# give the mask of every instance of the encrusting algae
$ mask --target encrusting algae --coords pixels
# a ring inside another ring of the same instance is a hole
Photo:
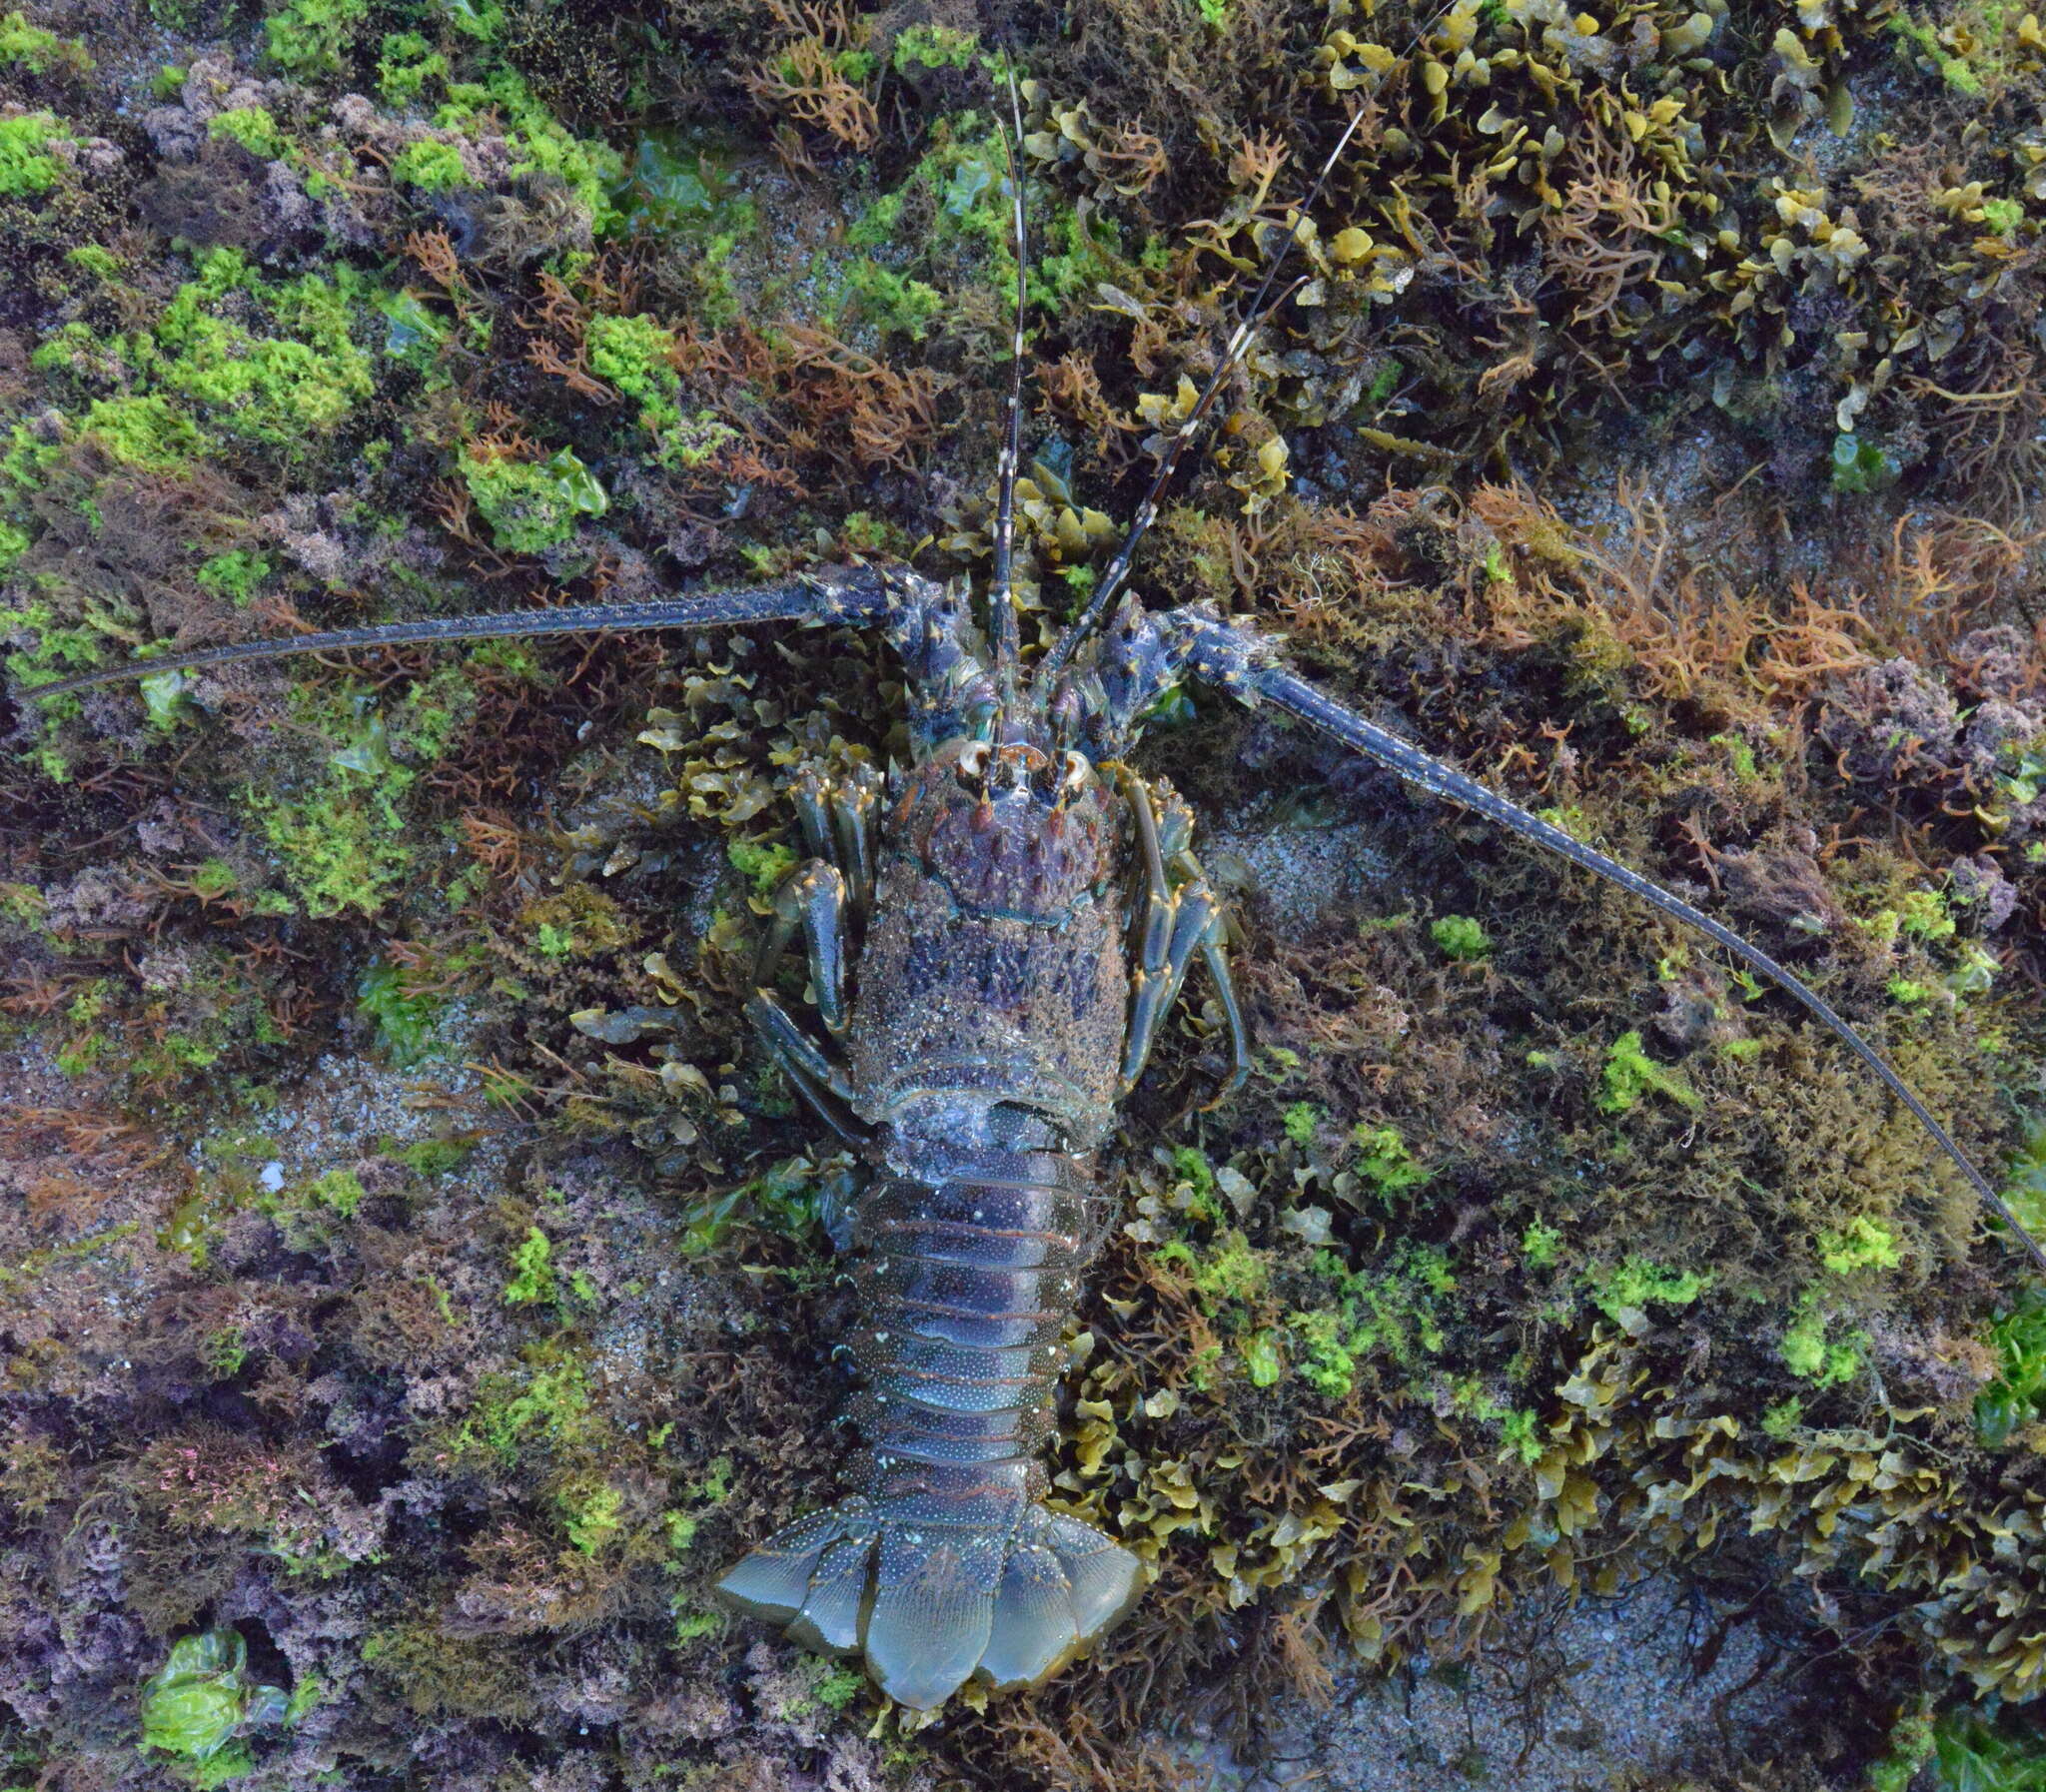
[[[1260,1051],[1245,1094],[1209,1113],[1223,1017],[1198,991],[1127,1114],[1051,1472],[1062,1507],[1144,1557],[1156,1582],[1097,1654],[1030,1695],[959,1701],[925,1727],[881,1711],[859,1675],[728,1620],[709,1595],[719,1568],[812,1503],[831,1468],[845,1310],[825,1229],[853,1174],[746,1042],[740,1013],[803,762],[882,766],[898,747],[890,661],[863,637],[759,628],[732,636],[477,645],[161,678],[19,711],[0,802],[0,1027],[6,1031],[0,1749],[21,1784],[345,1784],[1173,1786],[1193,1772],[1168,1734],[1197,1709],[1249,1754],[1276,1693],[1484,1643],[1536,1588],[1610,1592],[1650,1567],[1787,1595],[1811,1710],[1714,1769],[1616,1762],[1639,1785],[2026,1783],[2046,1665],[2046,1335],[2036,1295],[1918,1135],[1831,1045],[1694,940],[1332,750],[1184,691],[1151,726],[1246,923],[1236,954]],[[1021,585],[1045,626],[1083,600],[1342,121],[1368,118],[1294,252],[1303,282],[1260,334],[1139,559],[1140,593],[1257,618],[1327,687],[1747,929],[1880,1042],[2031,1225],[2046,1224],[2038,946],[2046,901],[2046,649],[2036,609],[2046,38],[2032,13],[1985,4],[1473,5],[1097,0],[995,30],[967,5],[540,5],[537,0],[159,0],[112,14],[54,2],[0,13],[0,625],[18,684],[181,643],[738,582],[866,554],[983,568],[1013,294],[996,102],[1005,65],[1022,74],[1032,240]]]

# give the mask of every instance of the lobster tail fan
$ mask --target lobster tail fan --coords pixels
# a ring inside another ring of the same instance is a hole
[[[1075,1651],[1081,1639],[1072,1604],[1069,1580],[1057,1555],[1049,1546],[1029,1542],[1012,1550],[996,1595],[995,1618],[989,1644],[981,1659],[980,1668],[997,1691],[1023,1687],[1042,1679]]]
[[[900,1703],[920,1710],[934,1707],[962,1684],[980,1663],[991,1637],[995,1586],[1001,1571],[1004,1540],[997,1535],[952,1528],[906,1529],[891,1527],[881,1541],[876,1591],[864,1641],[868,1672],[882,1691]]]
[[[878,1514],[873,1501],[856,1494],[784,1528],[736,1564],[717,1584],[718,1595],[741,1612],[779,1626],[804,1646],[863,1656],[878,1689],[910,1709],[934,1709],[971,1677],[1006,1691],[1045,1679],[1114,1623],[1143,1590],[1143,1562],[1096,1528],[1031,1503],[1011,1531]]]
[[[1062,1515],[1050,1515],[1049,1540],[1066,1578],[1077,1634],[1082,1641],[1106,1629],[1123,1614],[1143,1585],[1139,1560],[1095,1527]]]
[[[1147,1581],[1141,1560],[1097,1529],[1078,1520],[1039,1511],[1039,1539],[1021,1542],[1011,1550],[996,1598],[993,1633],[978,1670],[996,1691],[1011,1690],[1041,1681],[1113,1626],[1137,1599]]]
[[[799,1609],[788,1625],[788,1634],[803,1646],[826,1652],[846,1652],[857,1648],[865,1619],[867,1597],[872,1578],[873,1536],[869,1533],[840,1536],[820,1552]]]
[[[809,1514],[783,1528],[745,1556],[716,1583],[715,1591],[735,1606],[770,1623],[788,1627],[802,1612],[824,1553],[843,1539],[844,1515],[842,1506]]]

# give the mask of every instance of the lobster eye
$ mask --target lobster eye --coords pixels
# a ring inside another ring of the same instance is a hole
[[[962,781],[977,782],[983,780],[989,764],[992,748],[983,740],[970,745],[961,752],[957,764],[958,775]]]
[[[1084,788],[1091,770],[1088,760],[1079,752],[1068,750],[1065,755],[1065,770],[1059,786],[1061,793],[1076,795]]]

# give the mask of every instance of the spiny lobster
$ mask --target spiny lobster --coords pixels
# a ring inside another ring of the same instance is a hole
[[[1189,679],[1275,710],[1621,887],[1712,940],[1804,1005],[1901,1101],[2043,1271],[2046,1255],[1885,1059],[1792,972],[1684,900],[1321,693],[1285,668],[1270,641],[1197,605],[1152,613],[1123,588],[1165,485],[1262,321],[1299,223],[1290,228],[1214,375],[1169,444],[1127,534],[1080,614],[1033,660],[1023,652],[1012,578],[1024,341],[1024,194],[1009,151],[1019,291],[984,624],[974,622],[969,590],[896,564],[865,563],[651,602],[471,615],[237,643],[90,672],[27,692],[47,697],[109,681],[340,648],[792,621],[878,630],[907,677],[911,762],[888,773],[799,774],[791,791],[807,856],[778,886],[747,1013],[760,1042],[817,1115],[872,1166],[872,1181],[834,1232],[863,1301],[850,1351],[864,1382],[852,1410],[865,1442],[845,1471],[849,1492],[770,1537],[722,1576],[721,1595],[814,1648],[861,1655],[880,1689],[907,1707],[934,1708],[973,1675],[1000,1690],[1038,1682],[1099,1636],[1143,1590],[1141,1559],[1095,1527],[1049,1508],[1040,1452],[1054,1431],[1062,1330],[1075,1308],[1096,1219],[1095,1161],[1197,956],[1217,990],[1233,1053],[1225,1097],[1249,1071],[1249,1037],[1230,981],[1225,910],[1192,851],[1193,815],[1164,779],[1143,777],[1129,762],[1158,703]],[[774,992],[777,971],[800,933],[818,1024],[805,1027]],[[1304,221],[1364,114],[1332,150],[1296,216]],[[1020,104],[1010,84],[1010,132],[1021,138]]]

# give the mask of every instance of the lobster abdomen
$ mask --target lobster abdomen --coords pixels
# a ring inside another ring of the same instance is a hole
[[[863,1653],[880,1688],[905,1705],[930,1708],[975,1674],[999,1689],[1040,1680],[1116,1619],[1143,1586],[1141,1561],[1095,1528],[1042,1506],[1049,1481],[1036,1455],[1055,1427],[1051,1403],[1062,1360],[1059,1337],[1076,1301],[1092,1196],[1088,1162],[1062,1151],[1009,1149],[898,1135],[889,1137],[885,1169],[858,1203],[851,1242],[863,1315],[850,1344],[864,1383],[851,1408],[866,1444],[847,1464],[848,1496],[778,1532],[719,1581],[724,1597],[813,1647]]]

